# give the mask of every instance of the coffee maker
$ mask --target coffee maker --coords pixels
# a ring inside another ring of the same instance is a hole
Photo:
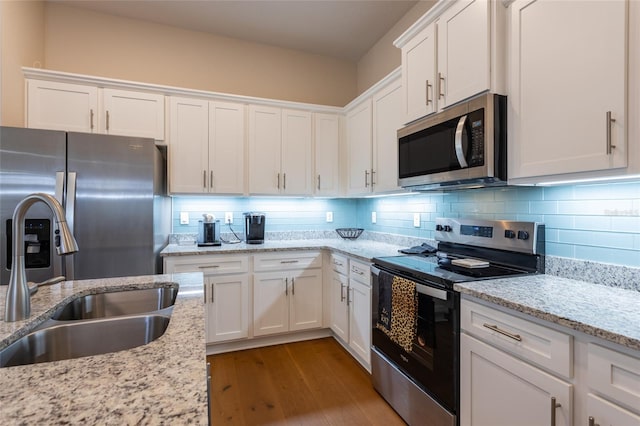
[[[249,212],[243,213],[245,221],[245,239],[247,244],[260,244],[264,243],[265,223],[265,213]]]
[[[220,233],[220,221],[215,219],[215,216],[210,214],[203,214],[203,220],[198,220],[198,238],[197,242],[199,247],[210,246],[221,246]]]

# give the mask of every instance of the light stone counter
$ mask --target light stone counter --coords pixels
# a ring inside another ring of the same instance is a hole
[[[480,281],[457,284],[453,288],[462,293],[554,323],[621,345],[640,352],[640,292],[632,290],[605,286],[549,275],[534,275],[522,277]]]
[[[244,243],[232,244],[226,244],[216,247],[199,247],[194,244],[188,245],[170,244],[161,252],[161,256],[178,256],[220,254],[255,253],[294,250],[316,250],[325,249],[351,256],[366,262],[370,262],[375,257],[399,255],[398,250],[407,246],[399,246],[394,244],[364,239],[348,240],[333,238],[325,239],[281,240],[267,240],[262,244],[248,244]]]
[[[32,425],[61,424],[139,425],[158,424],[206,424],[208,415],[203,294],[203,277],[201,273],[185,273],[95,280],[68,281],[40,289],[32,298],[32,315],[28,320],[12,323],[0,322],[0,350],[50,316],[56,308],[79,296],[109,290],[142,289],[178,285],[179,292],[168,327],[164,335],[149,344],[123,351],[75,359],[5,368],[0,369],[0,425],[27,424]],[[6,289],[0,291],[0,306],[4,315]]]

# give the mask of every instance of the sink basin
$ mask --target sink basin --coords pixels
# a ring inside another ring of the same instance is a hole
[[[76,358],[113,352],[129,349],[148,344],[163,335],[167,328],[170,320],[169,316],[154,314],[147,315],[126,316],[107,319],[102,319],[83,322],[61,323],[35,331],[21,338],[0,352],[0,367],[6,367]]]
[[[94,294],[81,297],[72,301],[60,309],[52,316],[52,320],[63,321],[103,318],[152,312],[166,308],[174,304],[178,292],[178,288],[168,287],[150,289],[122,291]]]

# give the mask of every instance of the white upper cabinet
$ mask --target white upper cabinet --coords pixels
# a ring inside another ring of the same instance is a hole
[[[538,177],[537,181],[543,181],[545,177],[557,175],[547,180],[557,180],[558,175],[621,168],[627,166],[627,114],[626,105],[627,83],[627,37],[628,1],[580,1],[518,0],[510,6],[509,54],[510,60],[508,103],[509,129],[510,179]]]
[[[457,0],[455,1],[441,1],[394,42],[395,46],[402,49],[403,99],[403,122],[408,123],[424,116],[443,109],[488,90],[498,93],[504,93],[504,27],[506,11],[502,1],[484,0]]]
[[[398,186],[398,152],[397,131],[402,125],[403,114],[401,108],[403,98],[401,81],[396,71],[390,75],[390,79],[384,80],[380,87],[374,87],[370,94],[366,93],[349,106],[346,118],[347,156],[346,160],[347,174],[347,195],[364,195],[374,193],[386,193],[401,190]]]
[[[438,108],[443,109],[464,99],[490,89],[490,27],[489,10],[491,2],[486,0],[458,0],[455,4],[445,11],[437,22],[438,56]]]
[[[436,41],[435,22],[425,28],[402,48],[402,82],[404,89],[404,98],[403,109],[405,116],[403,121],[407,123],[436,111],[435,93],[436,87]]]
[[[101,132],[107,134],[151,138],[157,140],[164,140],[165,123],[164,96],[160,94],[138,92],[126,90],[104,88],[102,92],[103,98],[103,108],[104,120],[99,120],[102,125]]]
[[[90,133],[97,132],[98,96],[98,89],[94,87],[76,84],[27,79],[27,108],[26,127],[32,128],[70,131]]]
[[[169,161],[169,189],[171,193],[194,193],[242,194],[244,190],[244,181],[245,107],[241,104],[187,98],[171,97],[169,102],[170,116]]]
[[[249,194],[276,195],[311,195],[313,191],[312,180],[312,150],[311,113],[304,111],[291,110],[265,106],[250,105],[249,111]]]
[[[340,189],[340,175],[339,171],[340,145],[340,116],[336,114],[320,113],[313,113],[314,138],[315,170],[314,194],[322,196],[335,196],[339,195]]]
[[[107,88],[102,89],[95,86],[33,79],[27,79],[27,127],[36,128],[152,138],[156,140],[165,140],[165,114],[164,95],[155,93]]]

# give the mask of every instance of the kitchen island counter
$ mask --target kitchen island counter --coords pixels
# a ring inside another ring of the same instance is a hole
[[[527,276],[470,282],[455,284],[454,289],[462,293],[504,307],[614,343],[636,351],[640,350],[640,292],[590,283],[549,275],[533,275]]]
[[[128,290],[178,285],[179,291],[167,330],[161,337],[151,343],[128,350],[74,359],[5,368],[0,369],[0,423],[4,425],[23,424],[100,424],[113,425],[136,424],[206,424],[208,412],[203,295],[203,277],[201,273],[184,273],[76,281],[67,281],[40,289],[32,298],[32,313],[29,319],[12,323],[0,322],[0,350],[49,317],[56,308],[79,296],[109,290]],[[4,306],[7,291],[1,291],[0,306]]]

